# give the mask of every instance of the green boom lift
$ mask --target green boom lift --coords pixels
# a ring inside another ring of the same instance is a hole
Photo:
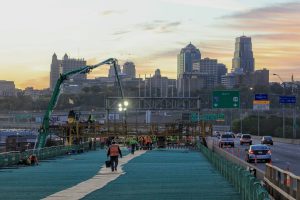
[[[61,74],[58,80],[57,81],[53,92],[46,112],[45,113],[43,120],[42,125],[39,131],[38,137],[35,145],[35,149],[39,149],[45,147],[47,136],[49,135],[49,131],[50,117],[57,102],[61,89],[61,87],[65,80],[67,80],[72,76],[78,74],[84,74],[88,73],[93,70],[93,69],[106,64],[113,65],[115,73],[116,79],[117,77],[117,81],[121,94],[123,100],[124,97],[122,87],[118,73],[116,66],[118,61],[114,58],[110,58],[106,60],[95,65],[81,67],[75,70]]]

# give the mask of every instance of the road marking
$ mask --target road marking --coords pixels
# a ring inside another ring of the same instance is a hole
[[[119,159],[118,172],[111,172],[111,168],[106,168],[105,164],[102,167],[99,171],[95,176],[72,187],[58,192],[51,195],[43,199],[48,200],[78,200],[83,198],[90,193],[102,188],[108,184],[110,182],[117,179],[120,175],[127,173],[122,170],[123,165],[124,165],[134,158],[139,156],[145,153],[147,151],[136,151],[134,155],[130,154],[129,154],[121,159]]]

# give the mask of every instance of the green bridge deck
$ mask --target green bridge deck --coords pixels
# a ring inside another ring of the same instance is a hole
[[[200,152],[184,150],[152,150],[132,160],[124,166],[125,174],[121,176],[116,180],[111,182],[103,188],[89,194],[83,199],[183,199],[229,199],[233,200],[237,199],[241,199],[241,197],[231,184],[222,176],[212,166]],[[103,164],[106,158],[104,150],[82,154],[69,156],[43,162],[39,166],[33,167],[27,167],[16,169],[0,169],[0,185],[1,199],[40,199],[77,184],[94,176]]]

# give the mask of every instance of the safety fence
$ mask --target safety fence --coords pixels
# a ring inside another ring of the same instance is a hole
[[[266,170],[264,180],[266,182],[267,188],[269,192],[275,199],[279,199],[300,200],[300,177],[295,175],[289,171],[283,170],[275,166],[268,164],[266,164]]]
[[[73,153],[82,152],[91,148],[88,142],[77,145],[73,145],[65,146],[64,145],[58,146],[47,147],[40,149],[33,149],[27,150],[23,152],[15,151],[0,153],[0,168],[2,167],[6,167],[10,166],[17,165],[21,160],[26,159],[31,155],[33,155],[37,156],[38,160],[43,160],[53,158],[59,156],[65,155],[69,153]]]
[[[244,168],[239,166],[217,154],[213,152],[209,149],[201,144],[197,146],[204,155],[229,182],[231,182],[234,186],[239,192],[240,193],[243,200],[270,200],[268,192],[265,189],[261,184],[260,181],[255,178],[249,171]]]

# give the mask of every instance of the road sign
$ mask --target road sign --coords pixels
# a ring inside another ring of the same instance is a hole
[[[279,98],[279,102],[283,104],[295,104],[296,102],[296,96],[280,96]]]
[[[198,120],[201,121],[224,121],[225,119],[225,115],[223,113],[215,114],[204,114],[199,116],[199,120],[198,117],[198,113],[191,113],[191,121],[193,122],[197,122]]]
[[[255,94],[255,100],[268,100],[268,94]]]
[[[266,100],[266,101],[259,100],[255,100],[254,99],[253,104],[270,104],[270,101]]]
[[[239,108],[240,106],[240,96],[239,91],[213,91],[213,101],[212,108]]]
[[[269,110],[270,102],[271,101],[261,100],[254,100],[253,103],[253,110],[258,110],[260,111]]]

